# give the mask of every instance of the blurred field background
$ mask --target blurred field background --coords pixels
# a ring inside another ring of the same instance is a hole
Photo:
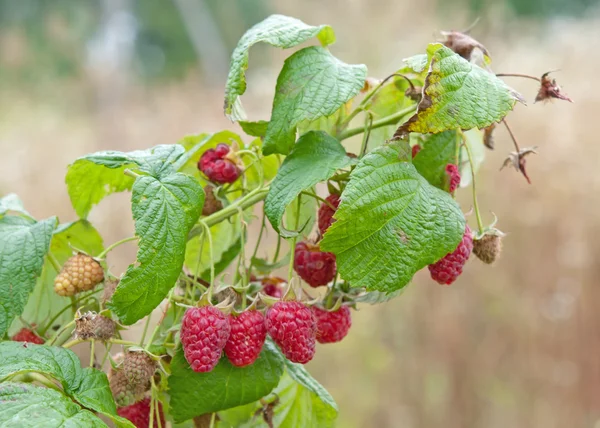
[[[537,89],[534,82],[506,79],[530,101],[527,107],[519,105],[508,118],[522,146],[539,146],[539,154],[527,159],[532,186],[513,170],[498,170],[512,145],[503,127],[496,132],[496,150],[489,153],[479,176],[480,203],[490,223],[492,210],[500,219],[498,227],[508,233],[502,259],[491,268],[472,258],[461,278],[449,288],[437,285],[422,271],[399,298],[379,306],[361,307],[348,338],[339,344],[320,347],[309,369],[330,391],[340,406],[339,427],[446,427],[527,428],[600,427],[600,262],[595,258],[600,252],[600,181],[596,123],[600,107],[596,68],[600,63],[595,44],[600,41],[600,9],[594,1],[392,0],[299,1],[125,0],[82,1],[0,0],[0,193],[17,192],[30,212],[40,219],[57,214],[63,223],[75,219],[64,184],[65,167],[82,154],[105,149],[130,150],[178,141],[183,135],[227,129],[242,131],[222,115],[222,99],[230,52],[245,30],[271,13],[291,14],[310,24],[331,24],[339,39],[331,50],[347,63],[367,63],[371,76],[384,77],[400,67],[402,58],[424,51],[427,43],[439,37],[439,30],[464,29],[478,16],[482,18],[471,34],[489,48],[495,72],[520,72],[539,75],[548,70],[561,69],[555,76],[575,103],[532,104]],[[251,52],[248,90],[243,99],[251,120],[268,119],[277,73],[288,52],[257,45]],[[92,212],[90,219],[110,243],[133,233],[128,194],[110,196]],[[108,260],[117,274],[135,259],[135,246],[120,247]],[[470,189],[461,190],[459,197],[466,212],[471,205]]]

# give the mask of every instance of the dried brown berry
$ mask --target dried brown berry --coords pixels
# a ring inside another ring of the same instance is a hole
[[[572,103],[573,101],[566,94],[562,93],[561,87],[557,84],[555,79],[549,77],[550,72],[548,72],[543,74],[540,81],[541,83],[538,93],[535,99],[535,102],[542,101],[548,101],[552,99],[559,99],[567,101]]]
[[[202,215],[207,216],[219,211],[223,208],[222,202],[214,195],[214,187],[209,185],[204,187],[205,199],[204,204],[202,210]]]
[[[63,296],[72,296],[77,293],[93,289],[98,284],[104,280],[104,272],[101,265],[89,255],[79,253],[69,259],[63,266],[60,273],[56,277],[54,283],[54,289],[57,294]]]
[[[480,239],[473,241],[473,253],[482,261],[487,264],[491,264],[495,262],[501,254],[502,248],[502,236],[497,234],[486,234]]]
[[[495,146],[495,140],[494,142],[493,132],[497,124],[493,124],[483,129],[485,130],[484,131],[483,140],[484,144],[488,149],[493,150]]]
[[[94,312],[88,312],[76,318],[76,330],[75,328],[76,337],[85,340],[91,339],[104,341],[114,337],[116,329],[116,323],[111,319],[98,314]]]
[[[456,31],[452,31],[448,32],[442,32],[446,39],[443,44],[465,59],[470,61],[474,49],[480,49],[484,55],[489,56],[489,54],[485,46],[467,34]]]

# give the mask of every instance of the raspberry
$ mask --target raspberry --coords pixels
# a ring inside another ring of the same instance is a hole
[[[44,344],[45,340],[37,335],[33,330],[27,328],[23,328],[17,332],[12,338],[13,341],[22,342],[26,342],[36,344]]]
[[[263,293],[270,296],[277,298],[281,298],[283,294],[283,287],[286,282],[284,279],[277,277],[264,277],[261,282],[263,286]]]
[[[57,276],[54,281],[54,289],[57,294],[61,296],[72,296],[78,292],[90,290],[103,281],[104,277],[104,272],[100,264],[91,257],[85,254],[79,253],[68,259]]]
[[[448,254],[434,264],[428,266],[432,278],[439,283],[449,285],[455,281],[462,272],[462,268],[467,261],[473,248],[473,241],[470,229],[467,224],[462,240],[454,251]]]
[[[502,237],[498,235],[492,234],[486,234],[480,239],[473,241],[473,253],[482,261],[487,264],[492,264],[499,256],[501,252],[502,248]]]
[[[318,211],[318,227],[321,234],[325,234],[324,233],[335,220],[333,217],[339,205],[340,201],[339,195],[331,194],[325,199],[331,206],[325,203],[321,205]]]
[[[128,379],[123,370],[123,364],[124,356],[122,352],[114,356],[114,362],[120,365],[116,367],[111,366],[108,372],[109,385],[116,402],[118,406],[127,406],[143,399],[148,391],[150,390],[150,383],[134,385]]]
[[[266,330],[263,313],[255,310],[250,310],[242,313],[238,316],[229,315],[229,323],[231,327],[231,332],[224,349],[225,353],[233,365],[239,367],[243,367],[252,364],[259,356],[266,337]]]
[[[417,144],[412,147],[412,158],[414,159],[419,152],[421,151],[422,147],[418,144]]]
[[[215,149],[210,149],[203,153],[198,163],[198,169],[206,175],[210,181],[222,184],[223,183],[231,183],[237,180],[240,174],[240,169],[230,160],[225,157],[230,153],[230,148],[227,144],[219,143]]]
[[[150,398],[145,398],[145,399],[129,406],[118,408],[117,411],[118,415],[129,420],[138,428],[149,428],[150,420],[151,403]],[[157,400],[154,405],[158,405],[160,420],[160,426],[165,427],[166,423],[163,411],[162,404]],[[153,427],[158,427],[159,425],[156,415],[156,409],[153,421]]]
[[[300,277],[312,287],[316,287],[327,284],[335,277],[336,271],[336,261],[334,253],[325,252],[321,252],[318,245],[312,245],[305,242],[300,242],[295,246],[294,268]]]
[[[150,384],[150,381],[156,370],[157,364],[146,352],[129,350],[125,355],[122,367],[123,372],[128,381],[134,388],[138,386],[148,388]]]
[[[459,173],[457,165],[453,164],[447,164],[445,170],[448,180],[448,191],[452,194],[458,187],[460,183],[461,179],[460,173]]]
[[[317,321],[317,333],[316,338],[319,343],[332,343],[341,341],[347,334],[352,324],[350,309],[346,306],[341,306],[338,310],[333,312],[324,310],[313,306],[312,309]]]
[[[202,210],[202,215],[207,216],[219,211],[223,208],[222,202],[214,196],[214,190],[213,186],[208,185],[204,187],[205,199],[204,204]]]
[[[315,351],[315,343],[317,326],[315,317],[312,311],[301,302],[293,301],[276,302],[272,307],[267,310],[266,317],[266,327],[269,334],[285,356],[289,360],[293,362],[304,364],[308,362],[313,358]]]
[[[76,326],[75,333],[76,333],[76,337],[85,340],[92,339],[105,341],[114,337],[116,329],[116,323],[111,319],[92,312],[88,312],[75,319]]]
[[[181,334],[181,342],[183,346],[185,357],[194,372],[209,372],[217,365],[230,333],[230,327],[228,318],[217,308],[211,306],[199,307],[187,309],[182,321]]]

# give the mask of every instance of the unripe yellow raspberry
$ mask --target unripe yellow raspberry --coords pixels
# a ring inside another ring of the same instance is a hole
[[[100,264],[89,255],[79,253],[69,259],[63,266],[60,273],[56,277],[54,283],[55,292],[59,295],[64,296],[72,296],[77,293],[90,290],[103,281],[104,277],[104,272]]]

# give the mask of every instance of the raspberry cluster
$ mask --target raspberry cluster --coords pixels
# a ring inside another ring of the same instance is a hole
[[[306,242],[300,242],[295,246],[294,263],[294,269],[302,279],[312,287],[324,286],[334,279],[336,272],[336,259],[334,254],[329,252],[322,252],[318,245],[314,245]]]
[[[210,180],[216,183],[222,184],[227,183],[233,183],[239,178],[241,171],[234,162],[226,157],[230,153],[231,149],[227,144],[220,143],[213,149],[209,149],[203,153],[198,162],[198,169]]]
[[[467,261],[473,248],[473,240],[471,230],[467,224],[463,238],[455,250],[445,256],[440,260],[433,264],[428,266],[432,279],[443,285],[449,285],[455,281],[462,272],[463,267]]]
[[[80,292],[90,290],[103,281],[104,277],[104,272],[102,266],[95,259],[88,255],[79,253],[68,259],[57,276],[54,281],[54,289],[57,294],[61,296],[72,296]]]
[[[36,344],[44,344],[45,340],[36,334],[33,330],[27,328],[23,328],[16,333],[16,334],[12,336],[11,340],[19,342],[26,342]]]
[[[118,408],[117,411],[118,415],[130,421],[138,428],[149,428],[150,424],[150,420],[151,404],[149,397],[128,406]],[[154,404],[158,406],[158,410],[160,418],[160,425],[155,413],[153,428],[165,427],[166,423],[163,411],[162,404],[158,401]]]
[[[448,188],[449,193],[453,194],[460,184],[461,178],[457,164],[446,164],[445,171],[447,176]]]
[[[340,201],[340,196],[336,194],[331,194],[325,199],[327,203],[323,203],[320,207],[318,211],[318,227],[321,234],[324,234],[334,221],[333,217],[339,205]]]

